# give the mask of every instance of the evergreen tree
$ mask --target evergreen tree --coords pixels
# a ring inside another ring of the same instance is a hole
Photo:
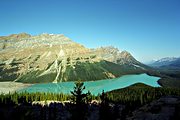
[[[73,96],[72,101],[73,99],[74,105],[74,106],[71,112],[72,112],[72,116],[71,119],[74,120],[84,120],[86,119],[87,111],[88,108],[87,107],[86,98],[88,97],[88,93],[83,93],[83,90],[85,90],[85,87],[83,82],[77,81],[79,82],[75,82],[75,86],[73,91],[71,91],[71,93]]]
[[[109,105],[109,101],[107,96],[108,95],[104,93],[104,91],[103,89],[101,96],[100,95],[101,102],[99,112],[99,117],[100,115],[99,119],[102,120],[111,120],[112,119],[112,115],[110,106]]]
[[[87,105],[88,104],[92,101],[93,97],[90,91],[88,91],[87,93],[86,100]]]

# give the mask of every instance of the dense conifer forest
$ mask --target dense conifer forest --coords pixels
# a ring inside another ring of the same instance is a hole
[[[153,87],[140,83],[135,84],[128,87],[107,92],[102,91],[102,93],[96,96],[92,95],[90,92],[86,93],[83,92],[85,88],[84,84],[82,82],[76,83],[73,91],[71,91],[71,94],[66,94],[58,93],[60,94],[50,93],[30,93],[26,92],[20,93],[14,92],[16,93],[2,94],[0,96],[0,113],[2,117],[2,120],[16,119],[20,119],[20,118],[28,120],[39,119],[43,120],[52,119],[58,119],[63,118],[73,120],[79,119],[80,120],[85,120],[93,113],[98,111],[99,120],[114,120],[118,118],[122,119],[126,119],[126,118],[131,112],[140,107],[164,96],[180,96],[180,89],[172,88],[157,87],[157,88]],[[43,101],[45,104],[43,105],[39,102]],[[51,103],[47,105],[47,101],[51,101]],[[33,104],[34,101],[40,103]],[[119,109],[122,109],[119,114]],[[7,117],[6,113],[10,114]],[[92,100],[96,101],[94,104]]]
[[[152,87],[141,83],[137,83],[126,88],[114,90],[109,92],[104,93],[106,94],[109,101],[115,103],[125,103],[132,104],[137,103],[141,105],[150,102],[163,96],[170,95],[175,95],[180,96],[180,89],[173,88],[157,87]],[[25,103],[25,102],[29,103],[35,101],[44,101],[48,100],[57,101],[63,101],[72,100],[73,95],[69,94],[65,94],[61,93],[57,94],[58,93],[39,93],[41,92],[33,93],[24,92],[20,93],[16,92],[15,93],[3,94],[0,95],[0,103],[6,104],[11,103],[17,104],[21,103]],[[100,94],[96,96],[93,95],[89,93],[89,98],[91,98],[91,100],[100,100]]]

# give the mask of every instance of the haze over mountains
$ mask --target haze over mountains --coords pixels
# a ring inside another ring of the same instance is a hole
[[[87,80],[96,80],[112,78],[118,77],[126,74],[145,73],[148,67],[135,59],[129,52],[125,51],[119,51],[118,49],[111,46],[106,47],[102,47],[94,49],[89,49],[73,41],[67,37],[62,34],[43,34],[32,36],[26,33],[21,33],[19,34],[13,34],[9,36],[1,36],[0,39],[0,81],[18,81],[30,83],[60,82],[62,81]]]
[[[163,58],[153,62],[154,63],[149,64],[150,66],[159,68],[163,68],[176,69],[180,69],[180,57],[175,58],[177,57],[165,57],[167,58]]]

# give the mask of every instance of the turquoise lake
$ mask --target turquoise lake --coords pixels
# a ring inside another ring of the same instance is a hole
[[[96,81],[92,81],[84,82],[85,88],[86,86],[85,92],[87,92],[89,90],[92,94],[97,95],[97,94],[102,92],[102,90],[107,91],[116,90],[114,89],[124,88],[133,84],[138,83],[142,83],[155,87],[159,87],[161,86],[157,83],[158,79],[161,79],[158,77],[150,76],[146,74],[140,74],[136,75],[125,75],[121,77],[113,79],[100,80]],[[40,84],[36,84],[24,89],[23,89],[18,92],[25,92],[23,91],[30,92],[46,92],[61,93],[70,94],[70,91],[72,91],[74,87],[74,82],[62,82],[60,83],[50,83]]]

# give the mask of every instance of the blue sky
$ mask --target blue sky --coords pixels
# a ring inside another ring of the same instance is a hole
[[[160,58],[170,56],[180,57],[180,0],[0,0],[0,35],[8,35],[13,33],[17,33],[26,32],[35,35],[43,33],[62,33],[76,42],[80,43],[89,48],[94,48],[102,46],[112,45],[122,50],[126,50],[130,52],[137,59],[142,62],[147,62],[151,60]]]

